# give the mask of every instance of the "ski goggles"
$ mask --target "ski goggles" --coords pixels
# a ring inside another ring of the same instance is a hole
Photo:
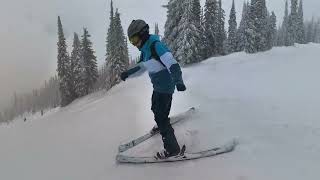
[[[135,35],[129,38],[130,43],[134,45],[135,46],[137,46],[138,42],[139,44],[140,38],[138,35]]]

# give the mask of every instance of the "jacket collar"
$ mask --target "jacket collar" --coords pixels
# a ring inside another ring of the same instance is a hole
[[[159,36],[155,35],[150,35],[148,39],[146,41],[140,49],[139,47],[139,51],[145,51],[143,52],[149,51],[151,44],[155,41],[160,41]]]

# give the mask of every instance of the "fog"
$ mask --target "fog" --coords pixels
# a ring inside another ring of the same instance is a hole
[[[1,86],[0,91],[0,110],[7,105],[8,99],[12,96],[14,92],[27,92],[40,87],[46,79],[56,74],[57,50],[56,46],[57,38],[57,16],[60,15],[61,17],[66,38],[70,49],[74,31],[82,35],[82,28],[87,27],[92,37],[93,44],[97,57],[99,66],[104,62],[105,56],[105,42],[108,22],[109,18],[110,0],[92,0],[88,1],[82,0],[34,0],[22,1],[14,0],[8,1],[4,0],[0,0],[1,4],[0,9],[0,18],[1,22],[0,35],[0,82]],[[114,6],[118,8],[121,15],[122,22],[125,32],[130,22],[134,19],[141,18],[146,20],[150,25],[152,30],[155,22],[159,23],[160,33],[163,33],[163,28],[166,18],[166,10],[160,6],[166,4],[168,0],[114,0]],[[312,16],[320,16],[319,7],[320,9],[320,0],[304,0],[304,10],[305,18],[311,19]],[[285,0],[267,0],[268,10],[274,10],[278,18],[278,22],[282,20]],[[226,18],[228,18],[232,0],[222,0],[223,6],[226,13]],[[235,0],[238,20],[239,21],[243,0]],[[139,53],[133,46],[129,45],[130,56],[135,57]]]

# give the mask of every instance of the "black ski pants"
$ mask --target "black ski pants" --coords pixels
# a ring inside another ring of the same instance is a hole
[[[152,110],[154,114],[154,118],[156,122],[163,140],[164,149],[169,153],[175,154],[179,152],[180,152],[180,148],[175,136],[174,131],[170,123],[169,115],[171,107],[172,101],[172,94],[161,93],[154,91],[153,90],[152,99],[152,105],[151,110]]]

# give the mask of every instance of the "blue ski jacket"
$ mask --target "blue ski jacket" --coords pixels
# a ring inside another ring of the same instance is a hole
[[[184,84],[182,77],[181,69],[179,65],[168,48],[166,46],[164,43],[160,42],[158,35],[150,35],[149,38],[139,50],[141,51],[141,58],[138,64],[134,67],[128,70],[127,72],[129,76],[133,74],[142,69],[146,69],[149,73],[149,76],[153,85],[154,91],[162,93],[173,94],[177,84]],[[155,59],[152,55],[152,44],[154,44],[154,48],[158,56],[159,56],[159,60]]]

